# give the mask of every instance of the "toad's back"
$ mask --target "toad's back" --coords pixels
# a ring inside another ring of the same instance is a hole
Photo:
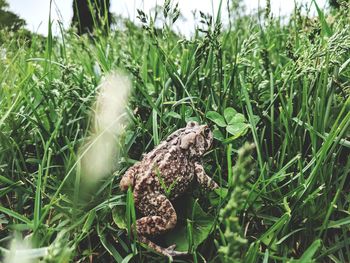
[[[214,189],[218,186],[206,175],[204,169],[200,163],[200,158],[210,147],[213,137],[211,132],[206,125],[200,125],[195,122],[189,122],[186,127],[176,131],[152,151],[143,157],[141,161],[137,163],[127,170],[120,183],[121,190],[125,190],[132,187],[135,205],[138,211],[144,216],[136,220],[136,230],[140,241],[147,244],[160,253],[169,256],[178,255],[179,252],[174,251],[174,245],[166,249],[155,244],[146,237],[163,233],[175,227],[177,220],[176,212],[171,202],[171,200],[184,193],[192,181],[196,177],[199,184],[206,188]]]

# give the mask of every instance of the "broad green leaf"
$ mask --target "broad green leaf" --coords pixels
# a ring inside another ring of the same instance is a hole
[[[226,128],[227,132],[234,136],[236,138],[237,138],[243,135],[247,130],[249,126],[247,125],[249,124],[238,122],[240,123],[235,123],[227,126]]]
[[[224,136],[220,130],[216,128],[216,129],[213,130],[213,137],[216,139],[220,141],[223,141],[225,139]]]
[[[214,189],[214,191],[215,193],[222,198],[226,198],[226,197],[228,193],[228,189],[226,188],[221,188],[223,187],[216,189]]]
[[[235,116],[237,113],[237,112],[234,108],[230,107],[226,108],[224,111],[224,115],[225,119],[228,124],[232,123],[231,121]]]
[[[232,121],[228,123],[230,124],[238,123],[242,123],[246,122],[246,120],[243,114],[239,113],[238,113],[230,120]]]
[[[219,189],[215,189],[215,190],[208,193],[209,201],[212,206],[216,206],[220,204],[225,197],[226,197],[228,193],[228,189],[226,188],[217,188]]]
[[[125,211],[124,207],[120,206],[116,206],[112,211],[112,217],[114,222],[118,227],[120,229],[127,229],[127,224],[125,218]]]
[[[209,111],[206,113],[206,117],[212,121],[220,127],[225,127],[226,125],[226,123],[224,117],[218,113],[214,111]]]
[[[214,222],[214,217],[204,212],[200,205],[191,198],[188,202],[185,202],[185,218],[189,218],[192,222],[193,233],[192,234],[193,244],[194,248],[198,247],[208,236],[211,232]],[[187,228],[186,224],[182,224],[182,225],[178,223],[177,227],[166,235],[165,238],[167,245],[176,244],[176,250],[181,251],[188,251],[190,246],[188,238]],[[184,222],[187,220],[179,220],[179,222]]]

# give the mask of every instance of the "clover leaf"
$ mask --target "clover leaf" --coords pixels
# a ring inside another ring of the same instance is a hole
[[[218,113],[214,111],[208,111],[206,115],[207,118],[211,120],[217,125],[220,127],[225,127],[226,125],[226,123],[224,117],[222,116]]]
[[[226,131],[231,135],[230,140],[233,140],[242,136],[246,133],[249,127],[243,114],[237,112],[234,108],[230,107],[229,107],[224,110],[224,114],[223,116],[220,114],[214,111],[208,111],[206,115],[207,118],[214,122],[217,126],[222,128],[226,128]],[[218,139],[218,140],[222,141],[224,140],[224,136],[222,134],[219,129],[215,129],[214,132],[214,138]]]

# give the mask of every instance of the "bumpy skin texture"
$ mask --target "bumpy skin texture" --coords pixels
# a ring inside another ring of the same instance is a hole
[[[171,201],[186,192],[192,181],[196,179],[203,188],[208,190],[217,188],[218,186],[206,173],[200,162],[201,157],[211,146],[213,139],[212,131],[205,125],[200,125],[195,122],[189,122],[186,127],[178,130],[171,134],[166,140],[161,142],[156,148],[144,156],[142,160],[127,170],[120,182],[120,188],[125,191],[131,186],[133,190],[134,201],[137,209],[144,216],[136,221],[136,229],[139,240],[160,253],[169,257],[176,256],[183,253],[174,251],[175,245],[168,248],[163,248],[148,240],[147,236],[160,235],[170,230],[176,226],[177,220],[177,216]]]

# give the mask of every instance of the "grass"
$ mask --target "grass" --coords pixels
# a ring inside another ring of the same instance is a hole
[[[149,262],[166,260],[130,238],[131,225],[136,218],[131,192],[122,194],[118,187],[121,174],[169,134],[192,120],[208,124],[215,132],[215,143],[204,159],[206,171],[223,188],[216,193],[204,193],[195,186],[192,195],[187,195],[175,204],[180,218],[176,229],[158,242],[165,245],[176,241],[178,249],[190,251],[189,258],[174,260],[180,262],[233,262],[350,262],[349,203],[350,139],[349,58],[350,49],[349,16],[346,7],[331,12],[317,8],[318,18],[308,18],[297,7],[292,17],[286,22],[270,17],[269,8],[253,16],[242,16],[238,6],[231,11],[229,28],[222,28],[219,12],[215,20],[203,13],[192,38],[188,39],[173,33],[171,29],[178,15],[177,7],[165,6],[166,18],[161,29],[154,29],[154,20],[139,10],[142,27],[138,27],[128,20],[118,21],[124,26],[106,35],[97,33],[94,38],[78,37],[72,31],[62,32],[61,38],[53,38],[50,25],[48,37],[1,31],[0,98],[0,254],[7,255],[11,238],[20,237],[30,241],[32,247],[29,251],[39,260],[50,262]],[[117,143],[120,150],[113,173],[90,189],[84,188],[79,168],[79,148],[89,135],[92,108],[101,77],[115,69],[122,69],[132,76],[133,88],[127,111],[131,121]],[[239,150],[246,142],[255,143],[254,151],[247,145]]]

